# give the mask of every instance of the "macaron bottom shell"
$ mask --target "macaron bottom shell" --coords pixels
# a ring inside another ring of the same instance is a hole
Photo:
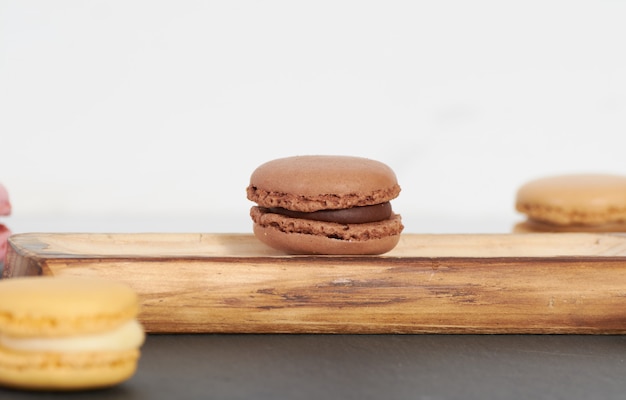
[[[114,386],[128,380],[136,371],[140,353],[137,349],[132,350],[111,352],[88,352],[66,353],[15,351],[0,347],[0,385],[15,389],[42,391],[72,391],[98,389]]]
[[[568,225],[558,225],[529,219],[524,221],[516,223],[513,227],[513,233],[563,233],[567,232],[594,233],[615,233],[626,232],[626,223],[609,223],[593,225],[572,224]]]
[[[322,235],[310,234],[294,232],[288,232],[281,230],[275,225],[262,225],[258,223],[254,223],[253,228],[254,235],[262,242],[272,248],[282,251],[288,254],[301,255],[378,255],[383,254],[393,249],[398,243],[400,239],[400,232],[379,237],[373,237],[366,240],[349,240],[339,239]]]

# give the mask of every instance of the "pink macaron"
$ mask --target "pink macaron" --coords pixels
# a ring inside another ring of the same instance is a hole
[[[0,223],[0,266],[4,262],[6,255],[8,243],[7,242],[8,238],[11,234],[11,231],[4,225]],[[11,203],[10,203],[7,189],[0,183],[0,216],[7,216],[11,214]]]

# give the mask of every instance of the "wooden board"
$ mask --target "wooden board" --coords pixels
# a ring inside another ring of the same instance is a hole
[[[286,256],[266,247],[249,234],[103,234],[29,233],[11,236],[4,278],[32,275],[70,275],[93,276],[129,283],[140,295],[143,304],[140,319],[149,333],[213,332],[218,333],[553,333],[626,334],[626,235],[564,233],[558,234],[404,235],[395,250],[381,256]]]

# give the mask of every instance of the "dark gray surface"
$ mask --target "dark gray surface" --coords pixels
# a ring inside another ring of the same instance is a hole
[[[151,335],[147,339],[137,373],[132,379],[113,389],[70,394],[32,393],[0,389],[0,399],[197,399],[509,399],[626,399],[626,336],[478,335],[370,335],[360,336],[338,335]]]

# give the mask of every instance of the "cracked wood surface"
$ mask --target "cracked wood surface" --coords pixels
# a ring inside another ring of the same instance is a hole
[[[287,256],[267,248],[249,234],[97,234],[34,233],[13,235],[3,277],[8,278],[30,275],[72,275],[93,276],[126,282],[138,292],[142,300],[140,319],[149,333],[545,333],[626,334],[626,236],[612,234],[515,234],[441,235],[404,234],[397,248],[382,256]]]

